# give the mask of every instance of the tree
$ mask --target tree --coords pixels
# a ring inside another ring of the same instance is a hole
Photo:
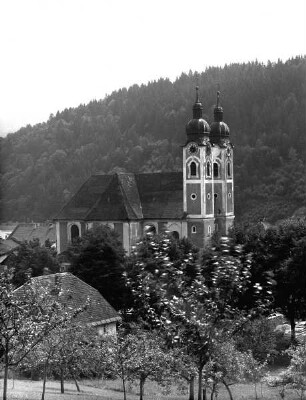
[[[290,364],[286,372],[286,375],[289,381],[287,385],[292,388],[296,390],[299,394],[301,400],[304,399],[304,394],[306,391],[306,343],[288,349],[287,353],[291,357]]]
[[[124,283],[123,272],[124,274],[124,251],[116,233],[108,227],[104,226],[98,226],[97,228],[87,231],[82,237],[77,239],[67,250],[67,255],[72,264],[71,269],[72,273],[87,283],[98,290],[113,307],[117,310],[126,307],[126,300],[128,293]]]
[[[46,382],[48,373],[60,377],[61,387],[61,393],[64,393],[64,380],[70,378],[74,380],[78,391],[80,390],[77,380],[81,376],[89,377],[97,373],[99,369],[97,366],[100,361],[100,347],[95,329],[68,321],[56,328],[39,343],[23,362],[23,368],[34,368],[38,371],[43,371],[43,383],[42,400],[44,400]]]
[[[195,378],[197,374],[197,369],[196,364],[192,355],[187,354],[186,349],[178,344],[172,348],[169,352],[171,351],[171,359],[172,357],[171,369],[174,376],[179,382],[182,377],[186,381],[189,387],[189,400],[194,400]]]
[[[59,271],[59,265],[56,256],[56,251],[49,246],[42,246],[37,238],[29,242],[25,241],[19,245],[14,253],[10,254],[6,263],[8,267],[13,270],[13,278],[12,282],[15,286],[19,286],[25,283],[29,277],[34,277],[42,275],[46,273],[54,273]]]
[[[274,299],[274,308],[278,308],[290,321],[292,342],[295,342],[295,327],[296,319],[304,318],[306,315],[306,294],[305,290],[306,280],[306,273],[305,269],[306,259],[306,220],[300,219],[285,220],[280,224],[265,230],[262,226],[251,227],[244,233],[235,232],[235,237],[244,242],[243,250],[245,254],[250,254],[252,259],[251,269],[253,277],[263,286],[263,278],[270,276],[274,283],[271,287]]]
[[[16,368],[45,337],[56,328],[75,315],[76,310],[67,309],[58,301],[56,296],[50,294],[47,288],[40,287],[32,285],[30,281],[15,291],[12,282],[13,277],[10,271],[5,271],[0,274],[0,321],[1,325],[0,334],[0,356],[4,366],[3,400],[7,399],[7,386],[8,372],[10,367]]]
[[[125,385],[127,380],[139,382],[140,395],[139,399],[143,400],[144,396],[144,386],[148,377],[162,384],[170,378],[167,372],[172,361],[170,353],[162,346],[162,342],[156,333],[136,329],[128,333],[121,333],[117,340],[112,341],[112,346],[109,360],[111,371],[122,379],[124,392],[124,397],[126,400],[126,392]]]
[[[166,231],[163,235],[157,235],[147,234],[137,245],[135,250],[126,262],[126,270],[124,275],[126,280],[127,285],[131,291],[133,299],[131,312],[126,316],[126,320],[142,321],[143,322],[147,321],[152,325],[152,321],[149,317],[151,313],[150,309],[153,308],[155,313],[160,316],[162,312],[161,294],[162,295],[160,283],[164,284],[165,280],[169,279],[168,286],[169,293],[173,290],[174,295],[177,291],[175,277],[176,274],[184,274],[184,280],[187,285],[191,285],[197,274],[196,261],[199,250],[187,239],[176,240]],[[148,285],[146,293],[140,294],[138,288],[142,283],[145,274],[147,276],[146,285]],[[182,262],[185,267],[182,269]]]
[[[276,347],[276,342],[275,325],[270,319],[265,316],[260,316],[260,317],[253,319],[246,323],[236,337],[237,348],[243,352],[251,351],[254,359],[260,362],[265,362],[268,358],[273,359],[277,352]]]
[[[239,308],[239,295],[249,289],[250,279],[250,262],[243,262],[239,256],[229,256],[224,242],[223,252],[216,257],[209,284],[204,279],[202,267],[195,262],[191,256],[185,258],[175,265],[169,258],[169,238],[165,235],[162,246],[156,246],[155,258],[159,268],[151,271],[147,270],[145,263],[140,259],[137,263],[137,276],[127,278],[127,282],[136,298],[135,308],[142,307],[145,320],[151,327],[161,329],[164,333],[169,346],[174,346],[177,342],[185,349],[186,353],[192,356],[197,367],[199,387],[198,392],[198,399],[202,400],[202,382],[204,368],[214,357],[214,345],[221,340],[226,341],[232,338],[249,319],[264,308],[259,296],[261,291],[260,285],[253,284],[254,297],[258,294],[258,301],[252,310]],[[192,262],[196,277],[190,282],[186,277],[186,270]]]
[[[306,344],[304,343],[297,346],[291,346],[286,352],[290,357],[290,364],[288,368],[276,376],[269,376],[267,379],[268,384],[271,386],[279,387],[279,390],[281,398],[285,398],[285,393],[286,389],[293,389],[299,394],[299,398],[302,400],[305,398],[304,394],[306,390]]]

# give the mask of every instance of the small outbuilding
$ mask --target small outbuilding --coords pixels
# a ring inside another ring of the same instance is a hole
[[[69,272],[62,273],[59,273],[39,276],[31,279],[31,285],[35,287],[46,288],[50,294],[53,294],[57,296],[59,302],[72,309],[77,309],[86,305],[85,309],[75,317],[75,321],[83,325],[94,327],[99,335],[109,334],[110,335],[116,335],[116,327],[121,318],[116,311],[104,298],[100,293],[100,292]],[[22,286],[16,290],[22,290]]]

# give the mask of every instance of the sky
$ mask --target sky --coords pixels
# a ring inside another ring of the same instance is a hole
[[[220,66],[236,62],[245,62],[257,60],[264,63],[306,54],[306,0],[0,0],[0,136],[15,131],[21,127],[47,121],[50,115],[67,108],[85,104],[94,99],[102,99],[114,90],[167,77],[174,81],[182,72],[195,71],[204,71],[207,66]]]

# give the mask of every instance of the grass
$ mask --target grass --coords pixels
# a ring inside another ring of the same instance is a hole
[[[70,382],[65,382],[65,394],[60,394],[60,383],[55,381],[48,382],[45,398],[47,400],[55,400],[59,399],[64,400],[123,400],[123,394],[120,380],[85,380],[80,382],[81,393],[78,393],[74,383]],[[42,381],[20,380],[14,380],[10,379],[8,387],[8,400],[41,400],[42,385]],[[188,400],[188,393],[179,393],[176,386],[171,387],[171,391],[167,394],[163,393],[162,388],[153,382],[147,382],[145,386],[145,400]],[[254,384],[236,384],[231,387],[234,400],[251,400],[255,399]],[[281,399],[278,389],[269,387],[265,383],[257,385],[258,399],[273,400]],[[138,387],[135,385],[127,384],[127,400],[135,400],[139,398]],[[287,390],[285,400],[296,400],[300,397],[293,391]],[[218,400],[228,400],[229,397],[226,391],[221,386],[218,396]],[[3,382],[1,382],[0,387],[2,389]]]

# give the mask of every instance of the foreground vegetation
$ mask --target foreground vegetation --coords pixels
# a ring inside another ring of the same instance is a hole
[[[48,381],[59,380],[61,393],[65,393],[67,380],[73,380],[81,394],[80,380],[86,377],[91,380],[111,378],[112,383],[119,379],[122,400],[129,399],[129,386],[137,387],[138,399],[143,400],[152,384],[163,388],[158,398],[171,398],[173,387],[183,390],[182,398],[204,400],[220,398],[238,399],[245,395],[238,392],[253,385],[253,396],[260,396],[262,383],[267,392],[293,399],[293,391],[303,400],[306,387],[306,349],[305,336],[295,334],[296,323],[306,315],[305,300],[306,221],[292,220],[265,231],[261,225],[245,228],[236,226],[229,238],[213,237],[213,246],[201,253],[185,239],[177,241],[166,233],[161,236],[148,235],[140,242],[131,256],[125,257],[114,232],[107,227],[99,227],[77,240],[60,259],[71,262],[72,271],[97,288],[111,303],[116,300],[115,305],[123,319],[116,338],[106,336],[98,337],[94,329],[78,324],[75,318],[83,309],[69,309],[59,301],[61,290],[49,290],[35,286],[28,279],[31,274],[48,273],[44,266],[48,257],[52,259],[48,264],[55,270],[59,260],[49,247],[38,249],[36,244],[25,244],[7,260],[8,269],[0,274],[1,359],[4,369],[3,400],[7,399],[8,376],[10,371],[29,376],[34,374],[43,381],[41,399],[48,397]],[[281,323],[271,315],[279,310],[290,321],[291,337],[275,327]],[[286,360],[287,364],[281,373],[268,377],[272,363]],[[24,281],[25,285],[16,290],[14,285],[21,285]]]

